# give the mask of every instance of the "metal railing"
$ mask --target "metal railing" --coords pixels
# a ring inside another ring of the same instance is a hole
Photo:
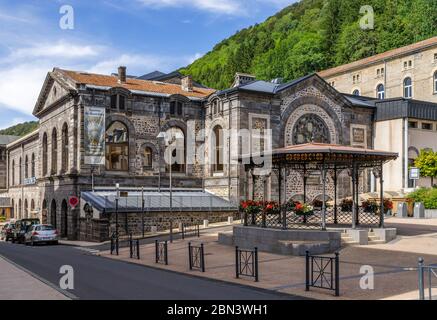
[[[135,258],[139,260],[140,258],[140,243],[139,239],[133,239],[133,237],[131,233],[129,239],[130,257],[131,259]]]
[[[114,232],[112,235],[110,241],[111,239],[110,250],[110,254],[113,255],[114,253],[114,251],[117,256],[119,255],[119,239],[118,235]]]
[[[192,245],[191,242],[188,245],[189,265],[189,269],[191,270],[196,269],[202,271],[200,272],[205,272],[205,268],[204,249],[204,244],[202,243],[199,245]]]
[[[433,265],[425,266],[423,258],[419,258],[418,269],[418,274],[419,278],[418,282],[419,290],[419,300],[437,300],[437,265]],[[428,299],[426,296],[426,291],[428,291]],[[435,289],[434,293],[433,297],[433,289]]]
[[[339,259],[339,254],[335,252],[335,257],[331,257],[317,256],[310,255],[308,251],[306,251],[306,291],[309,291],[310,287],[331,290],[335,292],[335,296],[340,296]]]
[[[160,243],[157,239],[155,242],[155,262],[158,264],[163,264],[168,265],[168,245],[167,241],[161,242]]]
[[[190,225],[183,223],[181,227],[182,228],[181,232],[181,236],[183,240],[188,237],[200,237],[200,225],[198,224],[192,224]]]
[[[259,282],[258,265],[258,250],[256,247],[252,250],[242,250],[237,246],[235,251],[236,259],[235,264],[236,270],[236,278],[239,278],[241,275],[254,278],[255,282]]]

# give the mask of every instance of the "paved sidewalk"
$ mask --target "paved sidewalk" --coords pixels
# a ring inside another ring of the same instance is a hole
[[[0,255],[0,300],[70,300],[66,296],[61,293],[50,286],[42,282],[28,273],[22,270],[4,259]]]

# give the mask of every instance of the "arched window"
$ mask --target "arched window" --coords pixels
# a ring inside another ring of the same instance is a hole
[[[58,150],[58,140],[57,131],[55,127],[52,132],[52,156],[51,173],[53,174],[57,174],[57,168]]]
[[[385,99],[385,88],[383,84],[379,84],[377,87],[377,98],[383,100],[381,99]]]
[[[122,123],[117,121],[112,123],[109,127],[106,132],[106,169],[112,171],[129,171],[129,137],[127,127]]]
[[[213,165],[214,169],[214,172],[223,172],[224,167],[223,164],[223,131],[221,127],[217,125],[214,129],[214,138],[213,136],[214,142],[214,161]]]
[[[26,155],[25,158],[25,168],[24,177],[26,180],[29,176],[29,162],[28,155]]]
[[[144,150],[144,155],[143,166],[144,170],[151,170],[153,165],[153,152],[151,148],[149,147],[145,147]]]
[[[63,125],[62,132],[62,172],[66,172],[68,171],[69,155],[69,148],[68,127],[66,123]]]
[[[48,140],[47,135],[45,132],[43,136],[42,157],[42,175],[45,176],[47,175],[48,171]]]
[[[11,171],[12,171],[11,174],[11,184],[13,187],[16,183],[15,178],[15,160],[12,160]]]
[[[57,207],[55,199],[53,199],[51,203],[50,214],[50,224],[56,228],[57,228]]]
[[[14,199],[12,199],[11,202],[11,211],[10,216],[12,220],[14,218],[15,204]]]
[[[31,162],[31,177],[36,177],[35,172],[35,155],[36,154],[32,153]]]
[[[18,218],[22,218],[22,201],[23,200],[19,199],[18,206],[18,211],[17,216]]]
[[[356,88],[353,92],[353,95],[356,96],[360,96],[360,91],[357,89]]]
[[[171,166],[172,172],[185,173],[185,159],[186,155],[185,144],[185,136],[181,128],[175,127],[171,127],[166,133],[170,143],[170,145],[167,151],[172,153],[170,158],[167,154],[166,158],[171,161]],[[169,165],[166,165],[167,171],[170,169]]]
[[[29,218],[29,214],[28,201],[29,200],[25,199],[24,204],[24,218]]]
[[[406,99],[412,98],[413,94],[412,78],[408,77],[404,79],[404,98],[408,98]]]
[[[434,74],[433,79],[433,83],[434,83],[433,87],[434,93],[437,93],[437,70]]]
[[[110,99],[111,99],[110,105],[111,109],[121,111],[125,111],[126,107],[126,98],[124,95],[118,94],[113,94]]]
[[[19,174],[19,184],[20,186],[23,182],[22,177],[22,159],[20,156],[19,161],[19,168],[18,166]]]
[[[35,205],[34,199],[31,200],[30,209],[30,213],[31,217],[34,217]]]
[[[296,123],[293,129],[293,145],[315,142],[320,143],[330,143],[330,133],[328,128],[326,124],[322,118],[317,115],[313,114],[308,114],[301,117]]]

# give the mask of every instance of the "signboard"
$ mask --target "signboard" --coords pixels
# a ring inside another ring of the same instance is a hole
[[[420,178],[420,169],[418,168],[410,168],[410,179],[413,180],[419,180]]]
[[[361,128],[353,128],[352,131],[353,142],[356,143],[364,143],[365,141],[365,130]]]
[[[72,209],[75,209],[79,203],[79,198],[75,196],[73,196],[69,198],[69,203]]]
[[[85,164],[94,165],[105,165],[105,108],[97,107],[85,107],[84,112],[84,137],[85,159]]]

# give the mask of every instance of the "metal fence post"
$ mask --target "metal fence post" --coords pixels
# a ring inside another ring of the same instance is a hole
[[[200,226],[201,225],[197,224],[197,236],[199,239],[200,235]]]
[[[235,253],[236,257],[236,277],[238,280],[239,276],[239,250],[237,245],[236,247]]]
[[[205,244],[201,243],[201,247],[200,251],[201,249],[200,255],[201,253],[201,271],[204,272],[205,272],[205,266],[204,251],[204,245]]]
[[[133,245],[132,232],[129,236],[129,240],[130,254],[130,258],[133,258]]]
[[[255,278],[255,282],[258,282],[259,281],[258,266],[258,249],[256,246],[254,249],[254,264]]]
[[[136,241],[137,253],[137,259],[140,260],[140,241],[138,240]]]
[[[335,254],[335,296],[340,296],[340,289],[339,272],[339,254],[337,251]]]
[[[171,218],[170,223],[170,243],[173,243],[173,221]]]
[[[248,215],[246,211],[244,211],[244,226],[248,226]]]
[[[425,296],[424,279],[424,260],[423,258],[419,258],[418,265],[418,272],[419,280],[418,284],[419,288],[419,300],[425,300]]]
[[[262,212],[262,228],[266,228],[266,214],[264,210]]]
[[[165,251],[164,249],[165,253],[165,265],[168,265],[168,245],[166,240],[165,242],[165,249],[164,247]]]
[[[189,269],[192,270],[192,251],[191,242],[189,242],[188,245],[189,261]]]
[[[309,277],[310,273],[309,266],[309,261],[310,257],[309,255],[309,251],[306,251],[305,262],[306,260],[306,270],[305,287],[305,291],[309,291]]]
[[[184,241],[185,237],[185,225],[186,224],[182,223],[182,238]]]

